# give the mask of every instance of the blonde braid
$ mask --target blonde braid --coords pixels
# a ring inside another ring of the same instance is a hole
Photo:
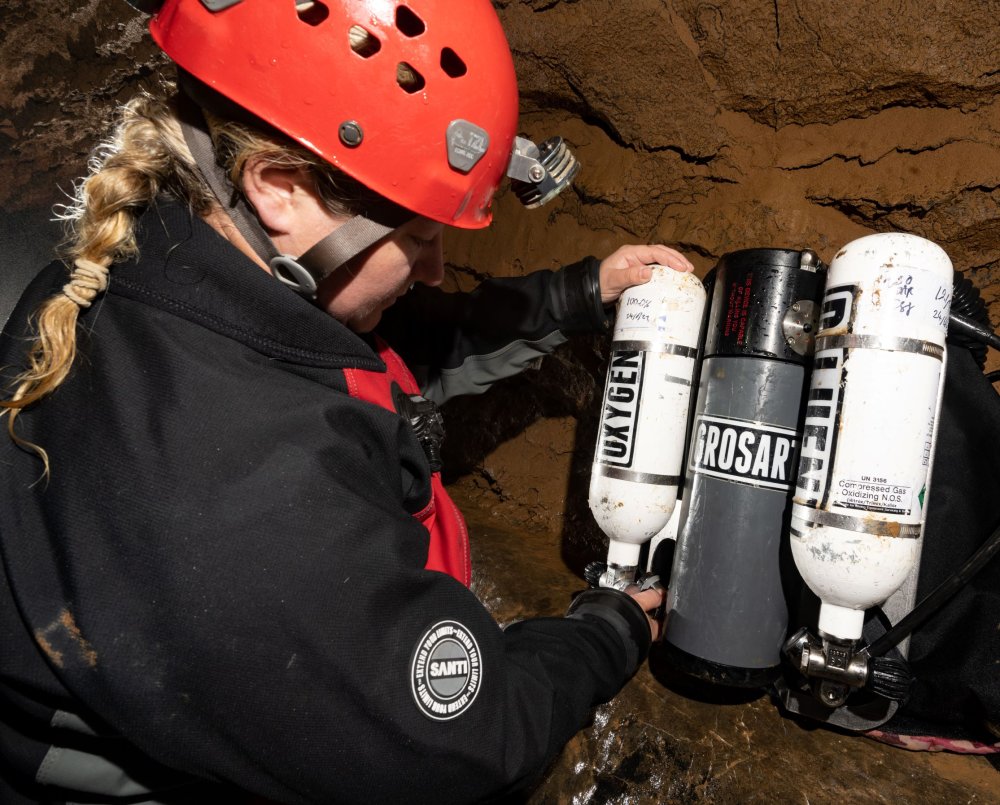
[[[34,317],[36,332],[27,356],[28,368],[13,380],[11,399],[0,401],[0,416],[8,413],[8,434],[17,444],[35,451],[45,463],[45,475],[49,472],[48,456],[42,448],[18,437],[13,427],[18,413],[55,391],[67,378],[76,356],[78,319],[81,309],[88,308],[108,286],[112,264],[138,254],[134,230],[139,216],[162,192],[186,203],[195,215],[205,216],[221,208],[198,170],[181,132],[176,98],[166,101],[143,92],[119,110],[119,119],[113,138],[97,147],[89,163],[90,174],[77,185],[74,200],[59,215],[73,229],[65,251],[73,266],[66,286],[41,304]],[[206,114],[217,152],[235,187],[242,188],[242,173],[249,160],[256,158],[281,168],[305,168],[313,172],[319,192],[329,209],[337,214],[354,214],[360,199],[368,191],[302,147],[279,136],[266,135],[252,127]]]
[[[180,132],[175,112],[167,102],[143,93],[119,110],[119,121],[113,138],[97,148],[89,163],[90,174],[77,185],[74,201],[59,214],[73,229],[65,252],[74,265],[63,291],[44,301],[34,316],[36,332],[27,356],[27,369],[14,379],[11,399],[0,401],[0,415],[8,412],[8,433],[15,442],[33,450],[42,458],[48,475],[48,457],[43,449],[18,437],[13,427],[19,412],[55,391],[65,381],[77,354],[77,322],[81,309],[86,308],[108,287],[110,269],[113,263],[136,254],[135,223],[142,211],[163,191],[185,200],[196,212],[208,211],[212,205],[211,195],[201,181]]]

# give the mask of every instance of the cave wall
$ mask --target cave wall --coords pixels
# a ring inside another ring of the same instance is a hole
[[[793,0],[747,0],[715,3],[696,0],[502,0],[496,4],[514,50],[522,94],[523,126],[534,138],[563,134],[583,166],[573,189],[539,211],[524,211],[511,196],[501,197],[496,224],[486,233],[455,235],[448,254],[460,282],[494,272],[515,273],[558,264],[588,254],[603,256],[624,242],[664,242],[685,251],[703,275],[726,251],[754,247],[814,248],[827,262],[845,242],[872,232],[905,231],[937,241],[997,310],[1000,276],[1000,31],[996,3],[980,0],[962,4],[911,1],[873,3]],[[567,541],[594,550],[601,540],[586,510],[586,488],[603,373],[602,344],[575,344],[548,362],[532,380],[518,381],[511,406],[493,398],[484,402],[496,422],[532,420],[526,431],[510,437],[502,424],[497,450],[477,460],[460,483],[499,516],[564,530]],[[567,391],[553,398],[533,388],[535,382]],[[524,406],[543,415],[534,420]]]

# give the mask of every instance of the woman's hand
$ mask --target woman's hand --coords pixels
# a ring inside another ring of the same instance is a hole
[[[665,600],[665,589],[655,587],[640,591],[633,585],[625,591],[640,605],[647,616],[653,642],[655,642],[660,638],[662,629],[662,613],[661,608]]]
[[[600,263],[600,281],[602,304],[608,305],[616,301],[624,290],[635,285],[643,284],[649,280],[652,273],[649,267],[652,264],[667,266],[678,271],[687,272],[693,271],[693,265],[678,251],[660,244],[650,245],[626,245],[619,248]]]

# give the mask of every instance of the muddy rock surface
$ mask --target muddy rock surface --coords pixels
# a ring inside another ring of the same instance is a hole
[[[570,742],[534,792],[511,802],[539,805],[553,803],[639,805],[699,803],[794,803],[828,805],[845,802],[921,805],[932,803],[1000,803],[1000,774],[982,757],[907,752],[859,736],[818,728],[813,723],[784,716],[766,694],[707,688],[676,674],[655,647],[650,660],[614,701],[597,709],[592,724]],[[490,513],[465,506],[473,540],[474,588],[502,624],[536,614],[559,616],[582,585],[577,575],[556,558],[562,546],[560,536],[524,526],[514,527]]]
[[[449,287],[468,289],[485,278],[549,269],[590,254],[603,256],[626,242],[665,242],[688,253],[702,276],[728,251],[752,247],[813,248],[827,262],[848,241],[872,232],[905,231],[936,240],[978,289],[1000,326],[1000,11],[995,1],[846,3],[830,0],[495,0],[513,50],[522,92],[522,130],[537,141],[560,133],[583,165],[574,187],[541,210],[526,211],[509,192],[498,197],[495,222],[487,231],[450,233],[446,242]],[[573,740],[531,796],[531,803],[762,802],[1000,802],[1000,776],[983,758],[910,753],[784,718],[766,697],[736,701],[692,689],[653,657],[615,702],[597,710],[593,725]],[[605,545],[585,502],[608,343],[596,337],[575,339],[530,371],[477,398],[448,405],[450,488],[469,516],[478,564],[475,587],[500,620],[563,612],[587,561],[600,556]],[[59,233],[51,212],[82,171],[91,147],[106,134],[116,104],[170,72],[146,34],[143,17],[119,0],[23,0],[0,5],[0,280],[23,273],[13,254],[41,265]],[[986,368],[1000,365],[994,352]]]

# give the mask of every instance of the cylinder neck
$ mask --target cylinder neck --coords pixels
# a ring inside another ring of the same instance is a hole
[[[818,624],[819,631],[825,636],[840,640],[851,641],[859,640],[862,635],[865,614],[864,610],[854,609],[823,602],[820,608]]]

